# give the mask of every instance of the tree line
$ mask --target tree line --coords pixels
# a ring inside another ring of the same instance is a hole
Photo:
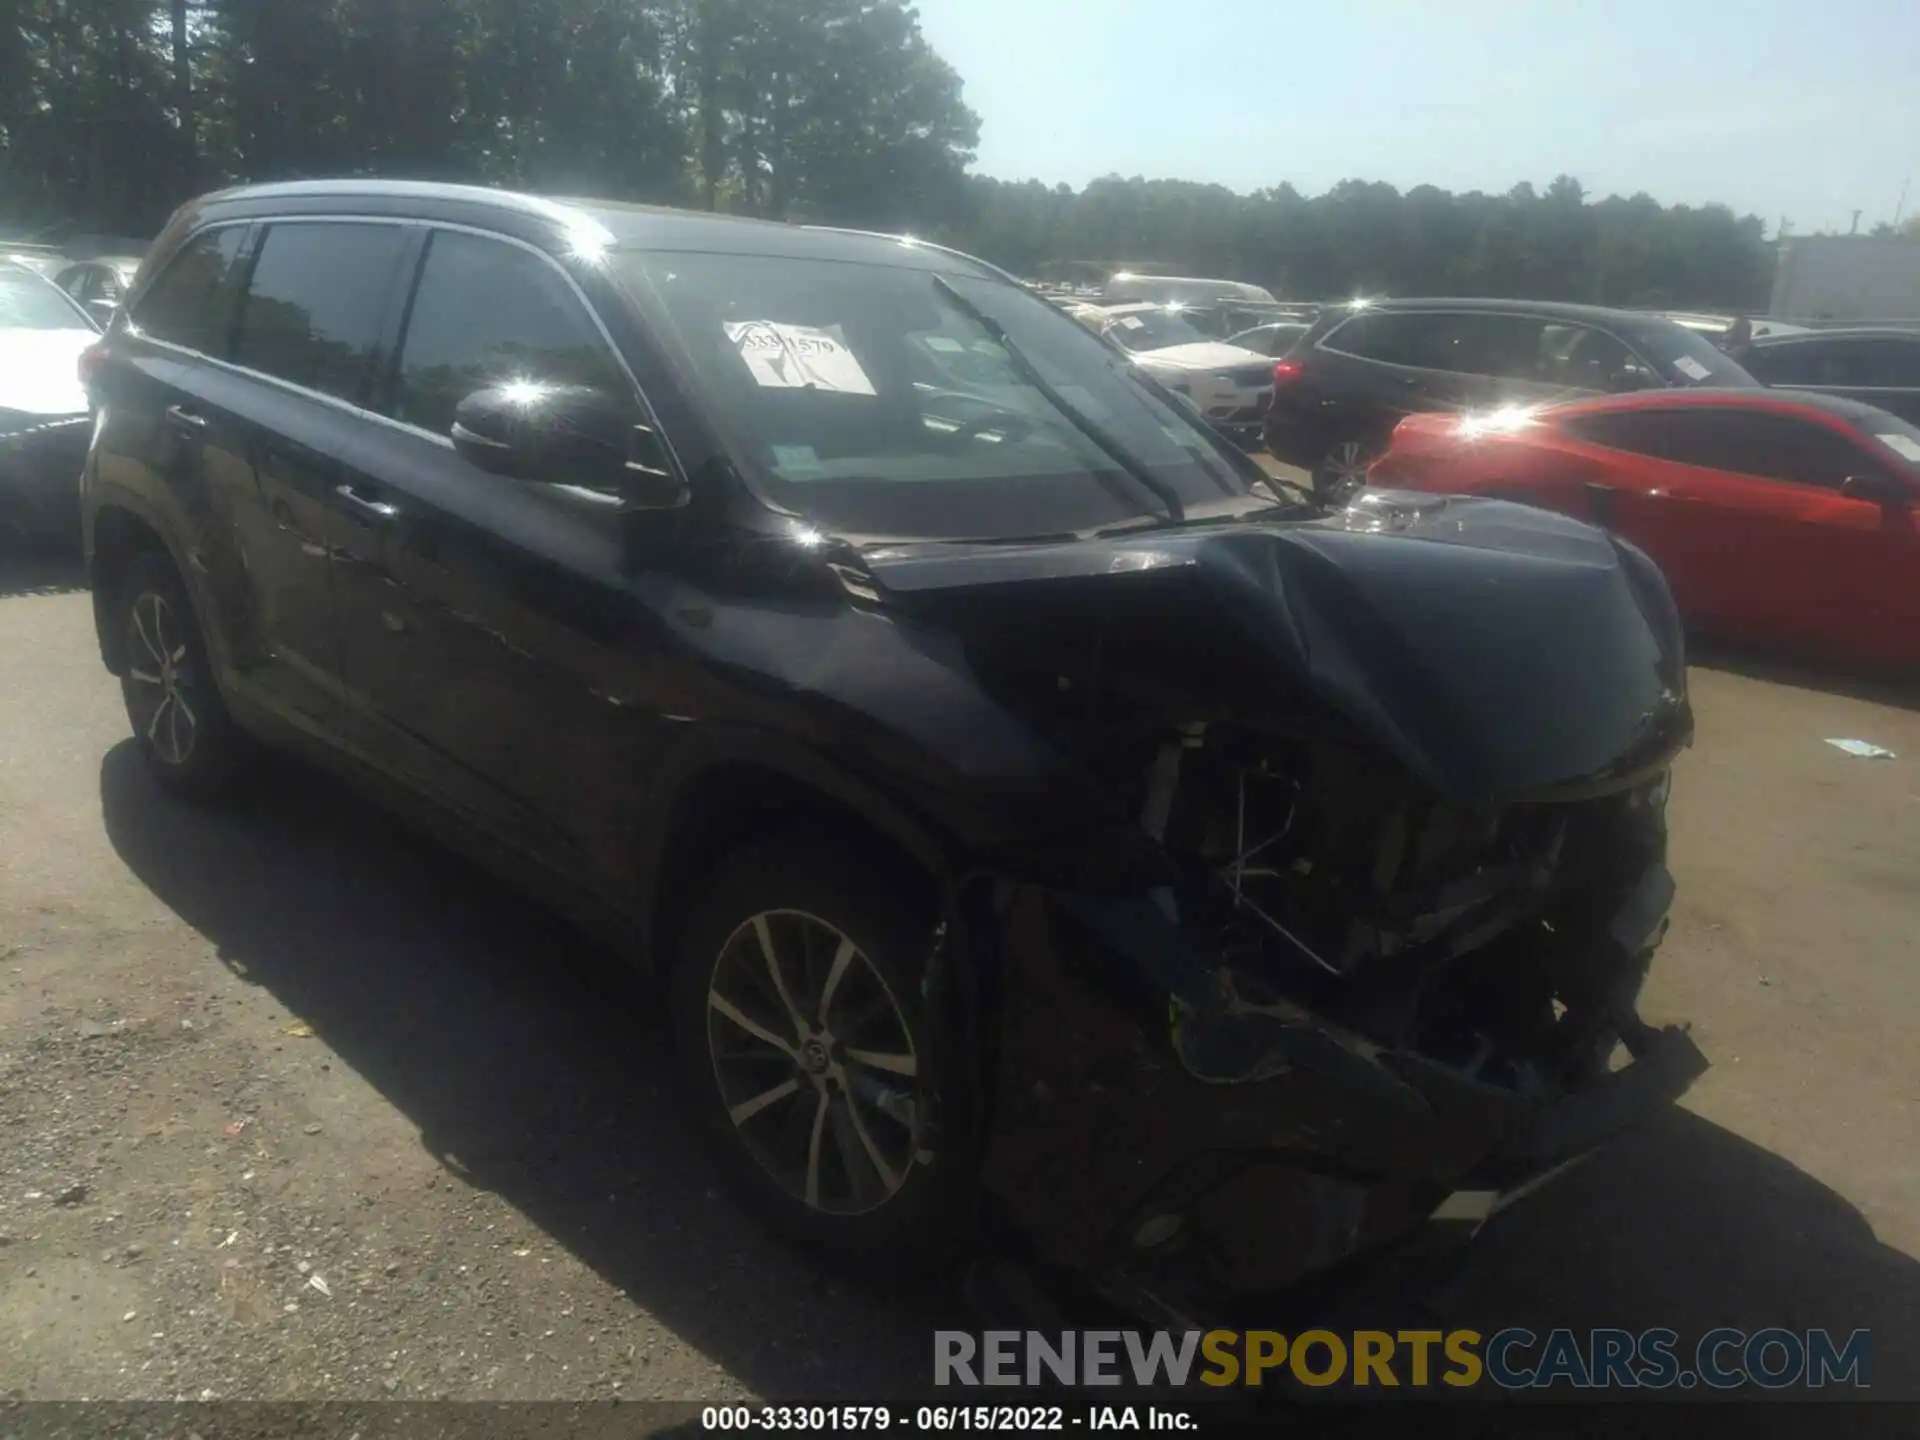
[[[964,104],[961,77],[933,51],[903,0],[6,0],[15,15],[0,25],[0,225],[17,240],[31,233],[151,234],[184,197],[228,183],[323,175],[390,175],[465,181],[902,231],[957,245],[1024,276],[1086,274],[1127,262],[1259,282],[1290,298],[1326,298],[1356,293],[1503,294],[1615,304],[1740,309],[1764,306],[1773,264],[1761,221],[1718,206],[1663,205],[1647,196],[1590,198],[1570,176],[1493,195],[1349,180],[1316,197],[1285,184],[1246,195],[1212,184],[1108,176],[1079,189],[969,175],[979,120]]]

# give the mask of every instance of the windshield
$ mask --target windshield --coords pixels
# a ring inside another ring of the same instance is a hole
[[[87,321],[65,299],[59,291],[46,282],[23,273],[0,270],[0,329],[51,330],[73,330],[89,328]]]
[[[1760,383],[1735,361],[1704,336],[1679,324],[1670,322],[1637,329],[1631,335],[1632,340],[1656,365],[1667,383],[1680,386],[1753,386]]]
[[[1158,309],[1135,311],[1103,318],[1102,325],[1107,336],[1134,353],[1145,352],[1186,344],[1205,342],[1209,337],[1180,314],[1181,306],[1171,305]]]
[[[1254,504],[1245,472],[1178,404],[1164,401],[1083,326],[1012,285],[985,278],[904,267],[761,256],[623,251],[616,262],[664,331],[674,339],[744,472],[769,500],[833,533],[871,538],[999,539],[1075,533],[1169,512],[1139,473],[1189,507]],[[991,331],[996,327],[1045,383],[1036,386]]]

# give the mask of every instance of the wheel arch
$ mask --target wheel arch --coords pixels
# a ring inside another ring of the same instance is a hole
[[[638,915],[643,963],[655,969],[671,959],[690,910],[704,890],[700,879],[753,841],[784,832],[806,831],[856,854],[932,923],[952,879],[954,846],[934,828],[890,795],[809,747],[761,731],[730,731],[696,738],[673,757],[659,780],[651,822],[641,840],[644,863]]]
[[[153,518],[138,507],[115,499],[96,506],[89,520],[87,563],[96,636],[103,662],[111,674],[123,677],[126,667],[124,637],[111,611],[116,591],[115,577],[140,553],[154,553],[167,557],[179,571],[180,566]]]

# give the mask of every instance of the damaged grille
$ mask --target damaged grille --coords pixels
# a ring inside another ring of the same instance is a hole
[[[1164,809],[1163,843],[1184,862],[1194,882],[1189,918],[1261,932],[1326,974],[1352,978],[1384,963],[1441,963],[1487,946],[1515,927],[1543,916],[1570,886],[1597,879],[1594,867],[1618,848],[1604,843],[1617,812],[1632,796],[1573,803],[1471,807],[1433,798],[1334,746],[1302,746],[1264,754],[1247,745],[1199,743],[1189,734],[1179,751],[1183,764],[1171,798],[1147,804],[1149,829]],[[1164,766],[1154,780],[1166,790]]]

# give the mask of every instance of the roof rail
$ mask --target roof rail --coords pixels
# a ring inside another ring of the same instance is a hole
[[[843,226],[805,225],[800,228],[814,231],[862,236],[890,241],[907,247],[931,250],[974,264],[1009,282],[1024,289],[1028,287],[1016,277],[999,267],[961,250],[904,234],[893,234]]]

